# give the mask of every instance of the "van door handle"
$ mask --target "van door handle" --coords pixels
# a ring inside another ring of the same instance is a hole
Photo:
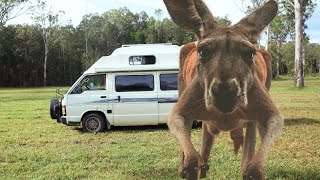
[[[106,98],[106,96],[102,96],[99,98]]]
[[[122,101],[121,100],[119,95],[118,98],[118,102]]]

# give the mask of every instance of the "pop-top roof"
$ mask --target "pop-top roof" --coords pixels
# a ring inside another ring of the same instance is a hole
[[[124,45],[116,50],[109,56],[104,56],[102,57],[88,69],[85,73],[109,72],[132,71],[141,71],[164,70],[174,70],[178,69],[180,47],[176,45],[168,44],[138,44],[136,45]],[[129,65],[129,58],[132,56],[155,56],[155,64],[135,65]]]

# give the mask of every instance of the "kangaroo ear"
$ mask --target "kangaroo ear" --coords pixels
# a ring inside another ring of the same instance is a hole
[[[198,39],[202,38],[204,34],[206,34],[208,30],[214,29],[214,28],[216,24],[212,15],[207,7],[202,0],[164,0],[164,2],[167,8],[170,15],[175,23],[182,28],[190,32],[192,32],[196,35]]]
[[[251,43],[255,44],[259,38],[260,34],[263,30],[274,18],[277,15],[278,7],[277,3],[273,0],[271,0],[268,2],[263,6],[253,12],[249,15],[244,18],[239,22],[235,25],[232,27],[237,31],[243,33],[249,40]]]

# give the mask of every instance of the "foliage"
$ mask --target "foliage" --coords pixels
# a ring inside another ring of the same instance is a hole
[[[319,74],[320,72],[320,45],[315,43],[310,43],[312,44],[307,44],[305,47],[305,64],[304,69],[305,67],[305,73],[312,74]]]
[[[228,18],[228,16],[220,17],[216,16],[218,17],[213,17],[215,18],[215,22],[216,21],[220,24],[222,24],[226,26],[230,26],[232,23]]]
[[[177,173],[180,158],[178,146],[174,138],[168,131],[167,126],[125,127],[119,127],[102,133],[94,134],[85,133],[78,127],[65,126],[50,119],[48,108],[49,99],[55,96],[55,88],[0,88],[0,97],[2,101],[0,108],[0,180],[15,179],[180,179]],[[320,179],[320,141],[319,137],[320,125],[320,94],[320,77],[306,79],[306,88],[300,89],[292,87],[292,80],[283,79],[272,82],[271,95],[276,104],[285,118],[285,125],[282,135],[271,148],[266,164],[267,179]],[[233,153],[233,145],[228,132],[223,132],[218,136],[210,157],[210,168],[207,179],[241,179],[241,152],[237,157]],[[199,148],[201,133],[200,129],[192,129],[192,139],[196,147]]]
[[[42,35],[43,39],[44,47],[44,63],[43,67],[44,67],[43,81],[43,85],[46,86],[47,84],[47,70],[48,56],[50,49],[50,42],[52,38],[52,34],[54,29],[58,26],[59,18],[60,13],[64,13],[62,12],[55,13],[48,9],[45,1],[38,0],[37,8],[34,9],[33,13],[33,17],[36,26],[40,31]]]
[[[295,30],[295,13],[293,5],[293,0],[280,0],[282,14],[284,14],[286,23],[288,27],[288,31],[292,39],[294,38]],[[303,29],[307,29],[306,21],[311,17],[314,11],[316,6],[317,6],[316,1],[317,0],[301,0],[301,4],[303,16],[303,22],[302,20]],[[303,35],[306,36],[306,34]]]
[[[85,15],[79,25],[75,28],[71,24],[62,26],[58,21],[63,12],[54,13],[49,8],[48,10],[44,1],[38,1],[38,5],[33,14],[35,25],[31,26],[27,25],[5,26],[0,32],[0,86],[37,86],[42,85],[47,75],[47,85],[71,85],[79,76],[83,71],[87,69],[102,56],[109,55],[117,48],[123,44],[170,43],[181,45],[195,40],[193,35],[182,30],[170,19],[167,18],[161,19],[161,11],[156,11],[157,18],[148,15],[144,12],[134,14],[127,8],[112,9],[100,15],[96,14],[91,14]],[[226,24],[230,22],[227,17],[219,18]],[[42,59],[46,59],[47,54],[47,63]]]
[[[87,69],[102,56],[109,55],[117,48],[124,44],[167,43],[182,45],[195,40],[193,34],[187,32],[178,27],[172,20],[163,16],[163,12],[158,8],[152,17],[145,12],[132,13],[128,8],[122,8],[110,10],[100,15],[96,14],[90,14],[83,16],[82,20],[78,26],[73,26],[69,24],[63,25],[59,24],[59,19],[63,16],[63,12],[53,12],[47,8],[40,12],[41,6],[46,4],[39,0],[38,9],[33,6],[34,15],[35,25],[26,25],[4,26],[0,31],[0,86],[38,86],[43,85],[44,77],[44,73],[47,77],[47,85],[53,86],[70,85]],[[287,11],[283,11],[275,19],[270,27],[270,49],[273,57],[275,77],[287,73],[292,74],[294,61],[292,49],[288,40],[288,35],[292,27],[288,18]],[[319,62],[318,56],[314,50],[306,51],[305,60],[306,64],[305,69],[307,73],[313,73],[320,72],[316,62]],[[226,17],[214,17],[220,24],[230,25],[231,21]],[[258,3],[262,3],[266,0],[250,0],[251,4]],[[44,61],[47,51],[47,72],[45,73]],[[308,11],[310,15],[306,18],[310,17],[312,8],[310,7]],[[304,44],[308,47],[308,41]]]
[[[282,61],[284,45],[286,41],[286,37],[288,36],[288,28],[285,15],[280,14],[279,15],[275,17],[270,26],[270,49],[268,49],[272,52],[273,60],[273,73],[274,77],[279,77],[279,75],[282,75],[287,72],[285,72],[285,68],[286,68]]]
[[[6,23],[6,22],[19,16],[25,13],[33,8],[34,7],[30,4],[28,0],[1,0],[0,3],[0,30]]]
[[[289,71],[288,72],[290,76],[294,75],[294,53],[295,49],[294,48],[294,43],[292,42],[287,43],[284,47],[283,54],[283,61],[287,67]]]
[[[314,0],[303,0],[299,1],[287,0],[280,0],[280,9],[279,14],[274,20],[271,25],[271,51],[273,55],[274,62],[273,63],[274,76],[278,77],[284,73],[288,73],[291,75],[295,75],[295,81],[297,85],[303,87],[303,74],[298,72],[303,72],[306,68],[302,69],[304,62],[308,63],[309,61],[308,57],[303,56],[303,53],[306,51],[303,47],[303,43],[304,45],[308,44],[308,36],[303,32],[307,27],[305,23],[311,16],[315,8],[316,4]],[[291,41],[295,43],[296,48],[290,44],[286,43],[289,34],[291,38]],[[300,11],[295,11],[296,7],[294,3],[298,2],[302,3],[298,6],[303,9],[296,9]],[[298,28],[301,22],[302,28],[297,32],[295,32],[295,24]],[[298,20],[300,19],[297,12],[301,13],[302,22]],[[299,39],[296,43],[295,34],[297,39]],[[294,73],[296,68],[296,75]]]
[[[320,45],[315,43],[305,43],[304,69],[305,74],[319,74],[320,66]],[[294,59],[294,50],[295,52],[294,46],[294,42],[287,42],[289,43],[284,44],[282,51],[281,49],[281,53],[279,56],[281,63],[280,62],[281,66],[280,69],[282,73],[279,75],[283,75],[287,74],[291,76],[295,75],[294,74],[294,61],[291,60]],[[273,58],[274,60],[276,58],[277,54],[273,53]],[[272,52],[276,52],[277,51],[272,48]],[[277,67],[274,67],[274,73]],[[272,61],[275,63],[276,61],[277,60]]]
[[[241,0],[241,3],[240,10],[246,14],[249,14],[255,10],[259,7],[266,3],[269,0]]]

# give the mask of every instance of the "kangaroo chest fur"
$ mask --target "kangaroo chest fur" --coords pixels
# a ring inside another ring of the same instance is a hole
[[[239,109],[239,108],[234,111],[230,113],[222,113],[218,111],[213,109],[211,110],[210,111],[204,108],[206,106],[201,101],[198,107],[203,107],[202,110],[198,110],[196,107],[194,112],[190,112],[192,115],[194,119],[202,120],[211,125],[219,130],[224,131],[231,131],[237,128],[242,127],[244,123],[248,121],[248,117],[246,117],[246,113],[247,113],[245,109]],[[211,117],[215,117],[214,119]]]

